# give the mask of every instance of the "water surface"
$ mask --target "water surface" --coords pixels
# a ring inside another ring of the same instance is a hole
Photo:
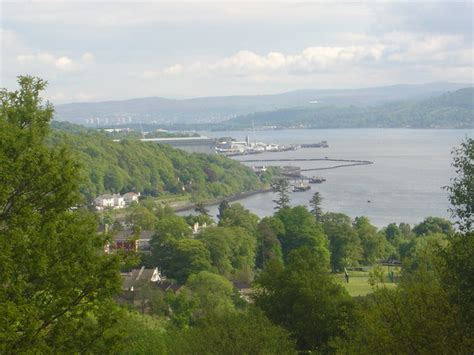
[[[341,212],[353,217],[365,215],[379,228],[393,222],[419,223],[427,216],[436,216],[449,218],[447,192],[443,189],[454,175],[451,153],[453,147],[459,145],[466,136],[474,138],[474,130],[388,129],[328,129],[326,130],[276,130],[249,132],[245,131],[203,132],[210,137],[230,136],[242,141],[248,134],[251,141],[285,144],[298,143],[312,143],[327,140],[330,148],[314,148],[276,153],[268,153],[234,158],[238,160],[251,159],[311,158],[330,158],[367,160],[374,161],[373,165],[358,166],[304,173],[309,176],[316,175],[328,179],[324,184],[312,185],[312,189],[306,192],[291,193],[291,205],[307,205],[313,193],[318,190],[323,198],[322,208],[326,211]],[[245,207],[262,217],[273,214],[275,194],[267,193],[252,196],[239,201]],[[327,162],[309,162],[277,163],[273,162],[277,165],[295,165],[307,168],[327,166]],[[249,165],[260,165],[264,163],[245,163]],[[216,214],[215,205],[210,212]]]

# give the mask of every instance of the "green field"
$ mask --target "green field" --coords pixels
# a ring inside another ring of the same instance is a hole
[[[349,271],[349,282],[347,283],[345,278],[344,273],[340,273],[336,274],[336,277],[347,290],[352,297],[364,296],[372,292],[372,287],[369,282],[370,274],[372,267],[368,268],[364,268],[364,271]],[[396,284],[392,282],[386,276],[385,281],[385,285],[388,287],[396,287]],[[385,275],[387,273],[386,267],[384,268]]]

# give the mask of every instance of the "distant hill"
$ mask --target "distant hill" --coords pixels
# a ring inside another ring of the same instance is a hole
[[[373,107],[343,106],[326,105],[322,104],[311,108],[305,107],[285,109],[273,111],[255,113],[232,119],[219,125],[221,129],[243,129],[253,127],[265,127],[288,128],[302,127],[309,128],[346,128],[369,127],[384,127],[389,128],[402,127],[425,128],[474,128],[474,88],[466,88],[447,93],[426,99],[393,102]]]
[[[466,86],[466,84],[439,83],[420,85],[404,85],[344,90],[300,90],[279,94],[271,95],[208,97],[178,100],[155,97],[131,99],[130,100],[65,104],[56,106],[55,119],[88,125],[105,124],[111,125],[119,123],[151,123],[166,124],[189,123],[193,124],[202,123],[215,123],[256,112],[273,111],[281,109],[298,107],[307,108],[317,105],[328,105],[368,107],[403,100],[423,99],[442,94],[448,91],[454,91]]]

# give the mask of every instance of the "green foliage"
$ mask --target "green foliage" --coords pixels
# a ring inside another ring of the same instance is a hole
[[[255,235],[259,218],[259,217],[243,207],[240,203],[235,203],[225,208],[220,215],[219,220],[219,226],[230,227],[240,227],[248,231],[251,235]]]
[[[329,341],[334,337],[343,336],[352,319],[353,301],[342,286],[328,273],[326,267],[318,255],[306,248],[301,248],[290,253],[286,267],[277,261],[270,261],[265,269],[256,280],[257,288],[254,296],[256,306],[260,307],[273,322],[286,328],[297,342],[298,350],[306,351],[311,350],[324,352],[329,350]]]
[[[303,247],[308,247],[320,257],[322,263],[329,266],[329,258],[328,241],[322,230],[321,226],[317,224],[312,214],[303,206],[298,206],[293,208],[284,208],[279,210],[275,215],[284,225],[284,233],[278,235],[281,245],[284,258],[286,259],[291,251]]]
[[[184,283],[191,274],[211,270],[210,254],[203,241],[185,238],[180,239],[171,239],[159,244],[153,239],[151,243],[152,247],[152,255],[155,263],[166,276],[176,279],[180,283]]]
[[[171,332],[168,338],[170,343],[169,350],[171,354],[183,355],[194,354],[214,354],[218,355],[225,354],[237,355],[244,354],[296,354],[294,347],[294,343],[289,338],[288,332],[280,327],[273,325],[262,313],[252,309],[252,310],[242,313],[228,313],[218,316],[214,316],[209,318],[204,322],[195,327],[177,332]]]
[[[319,223],[322,219],[323,212],[321,207],[322,199],[322,198],[319,192],[315,192],[310,200],[311,212]]]
[[[0,253],[0,353],[11,353],[90,352],[111,345],[104,332],[111,328],[120,316],[119,308],[112,302],[112,296],[119,290],[119,257],[102,254],[106,238],[96,232],[97,225],[95,217],[79,208],[70,209],[81,202],[78,187],[81,182],[78,166],[65,147],[48,148],[45,143],[53,110],[50,105],[43,105],[40,95],[46,84],[43,80],[30,77],[19,77],[20,90],[13,92],[2,90],[0,94]]]
[[[154,237],[154,241],[155,240],[163,242],[170,239],[177,239],[181,238],[190,237],[192,233],[191,229],[187,223],[185,218],[178,216],[173,214],[159,220],[156,226],[156,237]]]
[[[211,273],[206,271],[202,271],[189,277],[184,287],[181,291],[180,297],[181,295],[193,300],[193,308],[191,318],[191,322],[195,322],[201,319],[205,319],[213,315],[222,315],[234,311],[235,307],[233,301],[233,286],[225,277]]]
[[[118,348],[114,353],[122,355],[131,355],[135,354],[152,355],[168,354],[169,353],[166,346],[166,326],[163,322],[152,316],[139,314],[134,312],[128,312],[126,316],[117,325],[115,332],[120,332],[120,335],[125,338],[117,344]],[[112,353],[112,349],[103,349],[103,353]]]
[[[466,354],[472,350],[474,338],[471,330],[460,322],[458,305],[451,303],[445,290],[440,283],[438,278],[433,273],[421,268],[409,276],[404,278],[397,288],[388,289],[383,284],[377,287],[358,308],[356,325],[349,331],[350,341],[341,341],[338,346],[340,353],[357,353],[428,354],[432,353],[441,354],[449,354],[453,353]]]
[[[283,262],[283,256],[280,242],[277,235],[285,235],[285,228],[282,222],[278,218],[272,217],[265,217],[260,222],[257,229],[257,248],[256,267],[262,269],[266,264],[268,262],[275,259]]]
[[[356,230],[352,226],[350,217],[343,214],[331,213],[326,213],[322,218],[322,225],[325,233],[329,240],[329,249],[331,253],[331,267],[333,271],[341,271],[345,267],[357,265],[362,259],[362,250],[361,241]]]
[[[454,149],[453,166],[455,168],[457,175],[452,181],[452,185],[447,188],[450,194],[450,201],[452,205],[451,211],[453,216],[458,219],[457,225],[462,231],[466,232],[470,231],[473,226],[474,206],[474,139],[470,138],[466,138],[459,148]]]
[[[465,326],[466,330],[470,329],[471,333],[469,335],[474,346],[474,329],[472,326],[474,323],[474,232],[462,234],[457,234],[449,238],[450,243],[447,248],[443,249],[440,254],[441,260],[441,264],[440,271],[442,283],[445,289],[451,302],[459,307],[460,311],[459,313]]]
[[[278,194],[278,199],[272,201],[276,204],[275,209],[275,210],[279,210],[284,208],[289,207],[290,198],[289,197],[289,184],[288,180],[284,178],[280,178],[273,182],[272,185],[273,190]]]
[[[198,240],[202,241],[209,251],[212,265],[215,267],[218,273],[228,278],[241,281],[250,281],[252,272],[255,262],[255,257],[256,241],[254,237],[250,235],[247,231],[239,227],[210,227],[202,231],[198,236]]]
[[[104,192],[123,193],[130,191],[138,191],[147,196],[159,196],[169,194],[189,193],[197,200],[227,196],[236,193],[256,189],[262,186],[256,174],[249,168],[235,161],[219,155],[191,154],[166,145],[143,142],[133,138],[114,141],[102,133],[94,132],[73,132],[55,131],[50,136],[49,141],[52,146],[68,146],[82,167],[82,174],[86,180],[81,184],[81,191],[87,198],[91,199]]]
[[[354,223],[354,227],[356,231],[361,242],[363,254],[363,262],[369,265],[373,264],[377,261],[386,256],[386,240],[382,235],[378,234],[375,226],[371,225],[367,217],[356,217]]]
[[[424,221],[417,225],[413,228],[413,232],[418,236],[422,236],[427,235],[433,233],[441,233],[449,235],[453,233],[453,230],[451,222],[443,218],[435,217],[427,217]]]
[[[148,209],[144,206],[136,203],[133,203],[129,208],[126,219],[127,222],[131,224],[134,228],[138,227],[142,230],[154,230],[158,222],[158,218]]]

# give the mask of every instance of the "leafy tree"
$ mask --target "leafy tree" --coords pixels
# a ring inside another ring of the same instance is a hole
[[[377,228],[371,224],[367,217],[356,217],[354,223],[354,227],[356,231],[361,242],[363,253],[363,259],[364,263],[369,264],[373,264],[379,259],[385,257],[385,246],[386,242],[385,238],[381,235],[377,233]]]
[[[326,213],[322,218],[322,225],[325,233],[329,241],[329,249],[331,253],[331,267],[333,271],[341,271],[344,267],[356,264],[362,260],[362,248],[360,240],[357,233],[352,226],[350,217],[343,214],[331,213]]]
[[[147,208],[138,204],[133,204],[129,209],[129,213],[127,214],[126,221],[134,227],[139,227],[143,230],[154,230],[157,224],[158,220],[156,216]]]
[[[450,194],[449,198],[452,205],[451,211],[453,216],[458,218],[458,222],[457,222],[459,229],[466,232],[470,231],[474,222],[473,216],[474,212],[474,139],[470,138],[467,138],[461,145],[461,146],[453,150],[454,157],[452,166],[455,168],[457,175],[452,181],[452,185],[447,188]]]
[[[317,221],[321,221],[323,213],[321,206],[322,198],[319,192],[315,192],[310,200],[311,212],[315,217]]]
[[[210,317],[194,327],[176,332],[171,333],[168,338],[170,344],[168,349],[170,353],[177,354],[295,354],[294,343],[289,337],[288,331],[278,326],[273,325],[262,313],[254,309],[241,313],[233,312]]]
[[[223,217],[220,218],[219,222],[219,226],[230,227],[240,227],[248,231],[251,235],[255,235],[259,218],[248,210],[238,203],[234,203],[226,208],[225,209]]]
[[[201,215],[203,215],[209,217],[209,211],[205,206],[203,202],[198,202],[196,205],[194,211]]]
[[[167,241],[161,245],[152,244],[152,254],[155,262],[166,276],[176,279],[180,283],[184,283],[191,274],[206,271],[211,270],[210,253],[202,242],[203,241],[185,238],[180,239],[174,239]]]
[[[284,208],[289,207],[290,198],[289,197],[289,183],[287,179],[281,178],[273,182],[272,185],[273,190],[278,194],[278,199],[272,201],[276,204],[275,208],[276,210],[280,210]]]
[[[203,242],[209,250],[212,264],[220,274],[226,277],[234,279],[238,279],[250,273],[254,266],[255,262],[255,253],[256,243],[255,238],[250,235],[244,229],[237,227],[211,227],[204,230],[196,237]]]
[[[192,233],[191,229],[184,218],[179,216],[171,215],[166,217],[159,220],[156,226],[156,236],[153,238],[156,242],[161,241],[165,241],[171,239],[177,239],[181,238],[190,237]]]
[[[345,331],[351,322],[354,305],[352,300],[342,285],[336,282],[328,272],[326,266],[318,255],[307,248],[301,248],[290,253],[286,267],[276,260],[270,261],[265,269],[256,280],[256,289],[254,295],[256,306],[262,309],[265,313],[274,323],[285,327],[296,341],[298,350],[326,352],[330,350],[330,342],[332,338],[345,335]]]
[[[79,189],[81,175],[79,167],[65,147],[49,148],[45,143],[54,109],[48,104],[43,104],[40,94],[47,84],[40,79],[24,76],[18,79],[20,90],[12,92],[0,90],[0,281],[0,353],[100,352],[105,347],[114,348],[106,334],[121,316],[112,299],[119,287],[119,273],[120,261],[118,257],[103,254],[105,237],[96,233],[97,226],[95,217],[80,208],[70,209],[80,204]]]
[[[268,261],[275,259],[282,261],[283,254],[282,253],[281,244],[278,238],[278,235],[284,235],[285,231],[283,223],[278,218],[272,217],[265,217],[260,222],[257,228],[257,241],[256,264],[256,268],[263,268]]]
[[[194,226],[195,223],[197,223],[202,226],[202,225],[207,224],[205,225],[209,226],[215,223],[214,222],[212,218],[206,215],[200,214],[198,215],[188,215],[184,217],[187,223],[190,227]]]
[[[421,267],[407,277],[403,277],[396,289],[388,289],[383,284],[376,287],[374,293],[367,296],[366,301],[362,303],[357,312],[357,321],[349,332],[350,336],[349,341],[342,341],[337,352],[343,353],[371,353],[428,354],[432,353],[443,354],[457,353],[466,355],[472,349],[473,343],[472,331],[458,320],[460,310],[457,305],[451,303],[436,274]]]
[[[212,315],[216,315],[223,314],[234,311],[235,307],[233,301],[233,285],[225,277],[205,271],[202,271],[196,274],[190,275],[181,293],[194,300],[193,305],[192,320],[195,322],[200,319],[206,318]]]
[[[321,227],[316,222],[313,215],[303,206],[299,206],[292,208],[283,208],[274,215],[284,224],[284,234],[278,235],[281,245],[284,258],[286,259],[291,251],[303,247],[307,247],[320,256],[321,260],[329,266],[329,258],[328,241]]]
[[[419,236],[427,235],[431,233],[435,233],[452,234],[453,230],[451,222],[443,218],[435,217],[427,217],[424,221],[414,227],[413,230],[414,233]]]
[[[219,222],[225,217],[225,211],[230,205],[228,201],[224,199],[225,200],[221,201],[218,207],[218,215],[217,215]]]

